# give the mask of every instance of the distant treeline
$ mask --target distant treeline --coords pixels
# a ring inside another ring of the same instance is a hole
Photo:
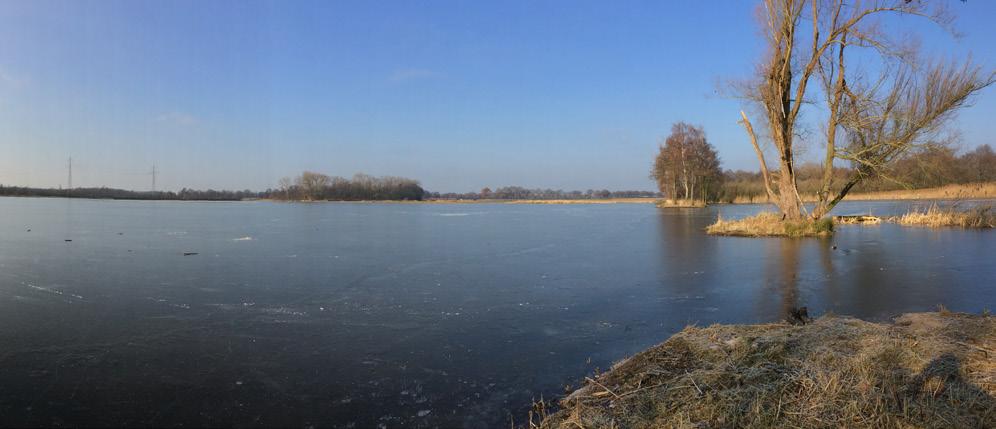
[[[480,192],[458,193],[427,192],[415,180],[393,177],[383,177],[379,178],[358,174],[351,180],[308,172],[297,177],[282,179],[279,188],[262,191],[194,190],[185,188],[178,192],[168,191],[135,191],[103,187],[66,189],[7,186],[0,185],[0,196],[60,197],[73,198],[140,200],[236,201],[249,199],[366,201],[381,200],[464,199],[468,200],[491,199],[527,199],[534,200],[631,198],[644,197],[659,197],[660,193],[647,191],[615,191],[603,190],[569,191],[545,189],[531,189],[515,186],[498,188],[495,192],[486,187]]]
[[[427,198],[438,199],[453,199],[472,200],[487,199],[510,200],[551,200],[584,199],[630,198],[651,197],[659,197],[660,193],[649,191],[610,191],[606,189],[581,191],[569,191],[546,189],[531,189],[515,186],[503,187],[492,190],[487,187],[478,192],[458,193],[444,193],[432,192],[427,194]]]
[[[861,182],[854,188],[854,192],[865,192],[931,188],[952,184],[957,184],[996,181],[996,152],[988,145],[982,145],[959,156],[954,148],[943,146],[931,146],[898,159],[881,175],[869,178]],[[726,170],[723,175],[717,198],[719,202],[765,201],[766,197],[761,172],[737,171]],[[799,193],[806,195],[815,195],[819,190],[822,183],[823,168],[820,164],[806,163],[795,167]],[[854,169],[846,167],[836,167],[833,172],[835,183],[842,183],[854,174]]]
[[[196,190],[185,188],[179,191],[135,191],[103,187],[63,189],[10,186],[0,185],[0,196],[19,196],[146,200],[234,201],[250,199],[305,200],[337,200],[341,201],[450,199],[549,200],[629,198],[653,198],[663,196],[658,192],[644,191],[574,190],[532,189],[516,186],[501,187],[496,189],[484,188],[479,192],[457,193],[428,192],[415,180],[398,177],[376,177],[357,173],[351,180],[307,171],[296,177],[280,179],[279,188],[262,191]],[[896,160],[884,174],[864,180],[854,189],[858,192],[865,192],[931,188],[952,184],[983,182],[996,182],[996,152],[987,144],[962,154],[947,146],[931,146]],[[710,201],[729,202],[763,201],[767,198],[760,172],[725,170],[713,185],[703,186]],[[820,189],[823,170],[820,164],[806,163],[795,167],[799,193],[813,195]],[[677,186],[685,187],[680,175],[674,180],[660,181],[663,188],[678,195]],[[843,182],[854,173],[852,168],[836,167],[833,173],[837,183]]]
[[[268,198],[286,200],[301,200],[318,201],[322,200],[343,201],[401,200],[421,200],[426,196],[426,192],[416,180],[394,176],[375,177],[360,173],[355,175],[350,179],[306,171],[294,178],[284,178],[280,180],[279,189],[268,193]]]
[[[234,201],[251,199],[304,200],[332,200],[349,201],[372,200],[421,200],[426,196],[426,192],[415,180],[396,177],[374,177],[363,174],[357,174],[350,180],[312,172],[304,172],[298,177],[281,179],[279,188],[262,191],[196,190],[184,188],[178,192],[170,191],[135,191],[103,187],[97,188],[75,188],[71,189],[39,188],[0,185],[0,196],[61,197],[72,198],[147,200]]]
[[[245,199],[264,198],[268,192],[215,190],[193,190],[185,188],[178,192],[168,191],[135,191],[103,187],[97,188],[80,188],[66,189],[7,186],[0,185],[0,196],[51,197],[108,199],[139,200],[180,200],[221,201],[236,201]]]

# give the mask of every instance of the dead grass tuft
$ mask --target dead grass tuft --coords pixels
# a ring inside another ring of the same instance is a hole
[[[697,428],[706,427],[860,427],[993,427],[996,416],[996,317],[948,313],[919,313],[902,315],[892,323],[872,323],[850,318],[825,316],[807,325],[770,324],[758,325],[716,325],[705,328],[689,327],[663,343],[623,361],[560,401],[560,410],[549,415],[544,408],[541,421],[529,427],[552,428],[645,427]]]
[[[807,220],[795,222],[782,220],[782,216],[771,212],[764,212],[754,216],[736,220],[725,220],[720,217],[717,222],[706,228],[708,234],[752,237],[775,236],[794,237],[817,236],[826,236],[832,234],[833,228],[832,220],[825,218],[815,222]]]
[[[971,228],[996,228],[996,215],[991,206],[978,207],[966,210],[960,210],[955,207],[944,209],[934,204],[924,211],[912,211],[895,219],[897,223],[905,225],[935,227],[951,226]]]

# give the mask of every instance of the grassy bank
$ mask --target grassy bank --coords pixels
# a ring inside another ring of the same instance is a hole
[[[689,327],[662,343],[621,362],[560,401],[559,411],[551,414],[542,402],[535,405],[530,426],[545,428],[669,427],[674,428],[731,427],[993,427],[996,417],[996,317],[943,312],[906,314],[889,323],[873,323],[845,317],[825,316],[809,324],[715,325],[705,328]]]
[[[825,218],[815,222],[806,220],[796,222],[788,221],[783,221],[781,215],[769,212],[764,212],[755,216],[734,220],[725,220],[720,217],[715,223],[706,228],[707,234],[722,235],[754,237],[778,236],[783,237],[824,236],[832,235],[833,227],[833,221]]]

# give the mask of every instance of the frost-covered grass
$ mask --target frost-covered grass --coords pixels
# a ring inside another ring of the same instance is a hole
[[[551,428],[698,428],[709,427],[794,428],[993,427],[996,417],[996,316],[944,312],[904,314],[892,323],[876,323],[828,315],[800,327],[783,323],[754,325],[715,325],[705,328],[689,327],[662,343],[614,365],[610,371],[588,379],[586,384],[559,402],[559,410],[551,414],[545,403],[536,403],[528,427]]]

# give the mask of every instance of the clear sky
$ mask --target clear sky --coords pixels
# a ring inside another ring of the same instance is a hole
[[[738,123],[739,102],[717,95],[718,81],[747,76],[762,49],[753,18],[754,1],[321,1],[317,2],[133,1],[46,1],[0,2],[0,183],[48,187],[66,185],[66,158],[73,156],[74,185],[150,189],[152,163],[159,165],[159,189],[199,188],[262,189],[276,185],[277,179],[309,169],[347,177],[357,172],[413,177],[432,191],[467,191],[507,185],[572,189],[653,189],[648,174],[656,146],[679,119],[704,126],[727,168],[756,169],[756,160]],[[977,62],[996,68],[996,1],[952,2],[963,37],[956,40],[938,31],[924,33],[924,46],[945,54],[972,54]],[[996,92],[990,87],[957,119],[966,147],[995,142]]]

